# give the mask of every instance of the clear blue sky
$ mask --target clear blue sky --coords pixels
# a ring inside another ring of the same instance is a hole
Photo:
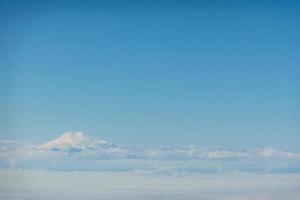
[[[21,140],[39,143],[56,137],[63,132],[80,130],[90,135],[120,144],[197,144],[205,146],[247,146],[264,145],[287,149],[300,149],[300,55],[300,2],[294,1],[186,1],[7,1],[0,0],[0,88],[1,92],[0,105],[0,138]]]

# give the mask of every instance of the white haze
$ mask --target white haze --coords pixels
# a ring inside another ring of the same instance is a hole
[[[36,200],[79,200],[83,199],[96,200],[169,200],[200,200],[214,200],[216,199],[229,200],[297,200],[300,195],[300,174],[268,174],[246,173],[228,173],[206,174],[193,174],[178,176],[171,176],[147,172],[66,172],[35,170],[0,170],[0,199],[11,200],[21,200],[25,199]]]

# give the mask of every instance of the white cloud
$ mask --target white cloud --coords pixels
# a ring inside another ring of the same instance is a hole
[[[25,199],[37,200],[40,199],[63,200],[74,200],[85,199],[94,200],[98,199],[121,200],[167,200],[171,199],[176,200],[194,200],[198,199],[209,200],[221,199],[228,200],[295,200],[299,199],[300,193],[300,174],[268,174],[246,173],[199,174],[188,174],[184,176],[167,176],[161,173],[160,169],[156,172],[151,173],[131,172],[69,172],[55,171],[33,170],[0,170],[0,199],[12,200]]]
[[[74,133],[68,132],[54,140],[41,145],[32,145],[20,142],[3,140],[0,140],[0,160],[5,161],[9,166],[13,167],[18,166],[19,161],[33,160],[37,161],[42,160],[63,158],[66,159],[93,159],[97,160],[106,159],[127,159],[162,160],[174,160],[183,161],[181,160],[219,161],[224,162],[229,161],[250,160],[262,163],[265,162],[280,161],[284,163],[297,163],[292,166],[299,166],[300,160],[300,153],[294,152],[288,152],[271,148],[260,148],[249,150],[235,150],[205,149],[195,145],[172,147],[139,148],[131,147],[121,147],[106,141],[93,138],[86,135],[80,132]]]

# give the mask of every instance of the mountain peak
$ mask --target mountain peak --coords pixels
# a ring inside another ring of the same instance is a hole
[[[114,145],[106,141],[102,140],[98,140],[85,134],[82,132],[66,132],[56,139],[55,139],[40,146],[40,149],[47,150],[76,150],[93,149],[106,148],[114,146]]]
[[[63,134],[58,138],[56,138],[67,143],[70,142],[68,143],[76,142],[80,142],[80,141],[89,139],[88,136],[87,136],[82,132],[77,132],[73,133],[71,132],[67,132]]]

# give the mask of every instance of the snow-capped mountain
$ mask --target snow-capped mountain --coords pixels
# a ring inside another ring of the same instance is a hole
[[[73,152],[85,150],[92,150],[107,149],[113,147],[117,147],[113,144],[103,140],[99,140],[89,136],[81,132],[77,132],[73,133],[72,132],[69,132],[65,133],[56,139],[46,143],[39,146],[38,149],[44,150],[61,151],[71,151]]]
[[[300,161],[300,153],[284,151],[272,148],[262,148],[243,150],[244,149],[233,150],[209,148],[201,148],[200,146],[194,145],[171,147],[164,146],[162,147],[141,147],[143,148],[117,146],[107,141],[97,139],[89,136],[81,132],[68,132],[63,134],[58,138],[41,145],[32,145],[20,142],[3,140],[0,140],[0,163],[2,158],[9,159],[18,157],[23,159],[38,158],[72,157],[104,159],[119,159],[126,158],[133,159],[180,160],[194,159],[203,160],[239,160],[243,159],[252,160],[279,160]]]

